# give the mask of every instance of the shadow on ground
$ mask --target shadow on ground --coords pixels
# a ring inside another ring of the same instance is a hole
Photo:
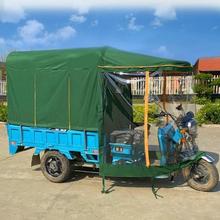
[[[172,182],[170,178],[164,179],[154,179],[146,177],[146,178],[131,178],[111,177],[106,177],[106,178],[110,183],[106,189],[105,193],[111,193],[115,191],[115,187],[124,187],[145,188],[158,188],[156,189],[164,188],[185,187],[189,187],[185,184],[185,181],[182,176],[181,174],[177,175]],[[91,179],[99,177],[101,183],[102,180],[98,173],[98,170],[93,170],[92,173],[90,169],[84,169],[82,170],[78,170],[74,173],[72,177],[68,182],[70,182],[80,180],[84,178],[91,178]]]
[[[184,188],[189,187],[183,177],[180,171],[179,174],[175,176],[173,181],[172,182],[170,178],[163,179],[159,179],[145,178],[131,178],[111,177],[106,177],[106,178],[110,183],[106,189],[106,193],[110,193],[114,191],[115,191],[115,187],[128,187],[143,188],[150,187],[159,189],[162,188],[173,188],[177,187],[180,188]],[[98,169],[89,168],[85,167],[81,167],[79,168],[75,168],[71,175],[71,177],[67,182],[79,181],[85,178],[89,178],[93,179],[95,178],[99,178],[100,182],[102,181],[101,177],[99,175]],[[216,164],[219,160],[219,154],[212,152],[207,152],[209,151],[205,152],[215,159]],[[220,190],[220,181],[218,184],[212,192],[219,192]],[[36,167],[33,171],[41,171],[40,167]]]

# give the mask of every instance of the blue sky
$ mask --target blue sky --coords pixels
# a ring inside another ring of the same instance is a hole
[[[0,19],[0,55],[3,56],[9,52],[15,50],[32,50],[62,48],[93,47],[96,46],[110,46],[122,49],[156,56],[187,60],[194,64],[198,57],[215,56],[220,56],[220,10],[217,8],[200,8],[202,9],[180,7],[176,8],[170,7],[166,10],[157,9],[148,7],[143,9],[131,7],[118,9],[114,8],[109,9],[105,8],[95,8],[83,10],[60,8],[62,9],[54,8],[29,8],[19,12],[16,8],[11,12],[5,8]]]

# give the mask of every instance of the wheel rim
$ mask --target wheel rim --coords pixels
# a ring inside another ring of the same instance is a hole
[[[47,159],[45,165],[47,173],[53,177],[57,177],[61,175],[62,173],[62,164],[61,160],[57,157],[56,156],[52,156],[48,158]]]
[[[209,182],[210,176],[209,172],[207,168],[207,167],[202,164],[197,164],[192,167],[191,174],[190,174],[194,181],[195,181],[200,184],[207,184]]]

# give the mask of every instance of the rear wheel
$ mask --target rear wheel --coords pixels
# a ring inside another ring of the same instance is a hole
[[[68,159],[63,155],[57,151],[47,151],[43,156],[41,160],[41,169],[45,177],[49,180],[53,182],[58,183],[66,181],[70,176],[70,163]]]
[[[208,162],[202,159],[190,167],[183,169],[183,175],[185,179],[186,179],[189,186],[196,190],[203,191],[207,192],[213,190],[218,183],[219,179],[219,176],[218,171],[214,164]]]

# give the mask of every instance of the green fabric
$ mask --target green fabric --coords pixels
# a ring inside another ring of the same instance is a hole
[[[154,177],[162,175],[170,174],[173,172],[178,171],[186,167],[190,166],[201,158],[204,154],[204,152],[199,152],[195,158],[194,160],[187,161],[176,164],[171,165],[159,166],[151,166],[148,168],[144,165],[134,165],[130,164],[118,165],[113,165],[105,163],[101,164],[100,168],[100,172],[105,176],[131,177]]]
[[[160,68],[160,66],[162,70],[170,71],[176,71],[185,72],[192,71],[192,68],[190,63],[188,62],[176,60],[167,59],[144,55],[130,52],[127,52],[119,50],[112,48],[103,48],[103,53],[102,62],[99,63],[99,66],[110,66],[101,68],[102,72],[111,71],[118,72],[122,71],[122,69],[120,68],[112,68],[115,66],[128,66],[131,68],[124,68],[123,67],[123,71],[140,71],[140,69],[144,71],[145,70],[154,71]],[[136,66],[146,66],[144,67],[138,67]],[[134,66],[133,68],[131,67]]]
[[[11,123],[32,126],[57,128],[97,130],[99,126],[99,121],[101,109],[102,95],[102,91],[98,82],[99,75],[97,72],[97,65],[100,59],[102,50],[94,49],[89,50],[85,49],[76,50],[44,51],[18,52],[14,52],[9,55],[7,59],[8,95],[8,122]]]
[[[7,76],[7,82],[8,82],[7,86],[8,92],[7,90],[8,108],[8,122],[11,123],[20,123],[26,125],[33,125],[34,123],[34,76],[33,74],[29,74],[29,71],[20,69],[19,65],[16,70],[17,71],[22,72],[22,74],[10,74],[10,70],[8,75]]]
[[[101,119],[103,114],[102,97],[103,90],[101,86],[100,77],[100,72],[112,70],[109,68],[100,68],[97,66],[112,66],[167,65],[180,65],[188,69],[192,68],[188,62],[165,59],[132,53],[106,47],[101,48],[91,48],[62,50],[40,51],[18,52],[13,52],[8,56],[6,64],[8,81],[8,122],[12,123],[32,126],[79,129],[98,130]],[[124,70],[129,71],[133,70],[133,68]],[[166,70],[172,67],[164,67]],[[122,71],[117,69],[113,71]]]
[[[67,128],[68,124],[68,114],[69,116],[68,109],[68,74],[64,72],[63,73],[58,71],[53,72],[53,71],[47,73],[47,72],[43,70],[36,73],[36,126],[41,126],[45,127],[48,123],[52,128],[62,127],[60,128]]]

